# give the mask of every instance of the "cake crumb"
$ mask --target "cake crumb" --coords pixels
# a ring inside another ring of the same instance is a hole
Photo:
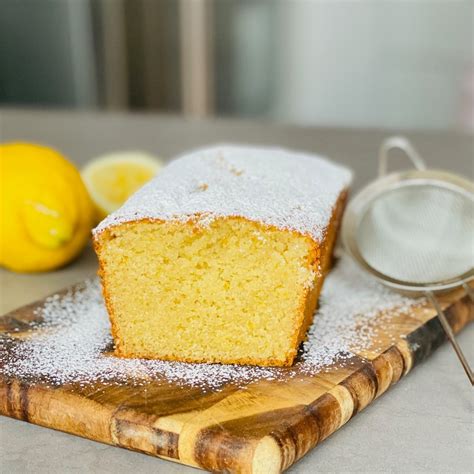
[[[329,371],[337,364],[348,363],[356,354],[368,349],[378,340],[383,340],[388,345],[396,342],[395,338],[389,337],[383,332],[385,324],[395,315],[408,313],[413,307],[421,304],[424,300],[411,299],[391,291],[360,271],[347,255],[343,254],[331,273],[326,278],[320,298],[320,307],[316,314],[306,340],[301,346],[295,365],[288,368],[171,362],[158,360],[120,359],[112,355],[113,344],[109,321],[103,301],[98,279],[87,280],[79,289],[69,291],[64,295],[53,295],[46,299],[44,305],[36,310],[40,322],[32,322],[26,330],[36,331],[33,337],[18,339],[16,335],[0,334],[0,375],[34,381],[40,379],[51,386],[59,386],[69,383],[77,383],[84,387],[98,382],[108,385],[132,384],[145,386],[154,380],[163,380],[177,385],[199,387],[204,391],[219,391],[229,382],[243,388],[249,384],[260,380],[285,381],[305,375],[315,375]]]

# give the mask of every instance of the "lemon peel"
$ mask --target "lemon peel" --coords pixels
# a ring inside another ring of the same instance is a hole
[[[0,265],[17,272],[32,272],[52,270],[66,264],[76,257],[88,242],[93,221],[93,206],[77,169],[63,155],[48,147],[26,143],[10,143],[0,145]]]

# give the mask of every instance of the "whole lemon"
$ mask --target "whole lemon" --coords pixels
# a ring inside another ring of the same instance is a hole
[[[87,243],[93,220],[93,207],[80,175],[76,168],[63,156],[52,148],[26,143],[11,143],[0,145],[0,265],[17,272],[32,272],[45,271],[57,268],[67,263],[77,256]]]

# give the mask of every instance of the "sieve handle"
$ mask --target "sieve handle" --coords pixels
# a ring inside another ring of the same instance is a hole
[[[464,355],[456,339],[453,331],[436,297],[431,291],[427,291],[426,295],[430,301],[437,312],[438,318],[445,333],[448,339],[452,345],[472,385],[474,385],[474,376],[472,371],[467,360]]]
[[[383,141],[379,151],[379,172],[378,170],[379,178],[387,174],[387,165],[389,152],[394,149],[398,149],[404,152],[412,162],[416,169],[421,170],[426,170],[426,165],[419,153],[414,148],[409,140],[401,136],[392,136]]]

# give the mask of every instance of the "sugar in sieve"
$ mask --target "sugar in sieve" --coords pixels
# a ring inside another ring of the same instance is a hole
[[[358,264],[382,283],[400,292],[426,296],[436,310],[442,326],[472,384],[474,384],[473,373],[455,337],[451,327],[435,294],[462,286],[474,302],[474,291],[468,284],[474,277],[474,183],[454,174],[443,171],[425,169],[426,165],[409,141],[402,137],[392,137],[383,142],[379,155],[379,177],[356,195],[349,203],[342,222],[342,239],[344,247]],[[416,169],[387,174],[387,163],[390,150],[398,148],[403,151],[413,163]]]

